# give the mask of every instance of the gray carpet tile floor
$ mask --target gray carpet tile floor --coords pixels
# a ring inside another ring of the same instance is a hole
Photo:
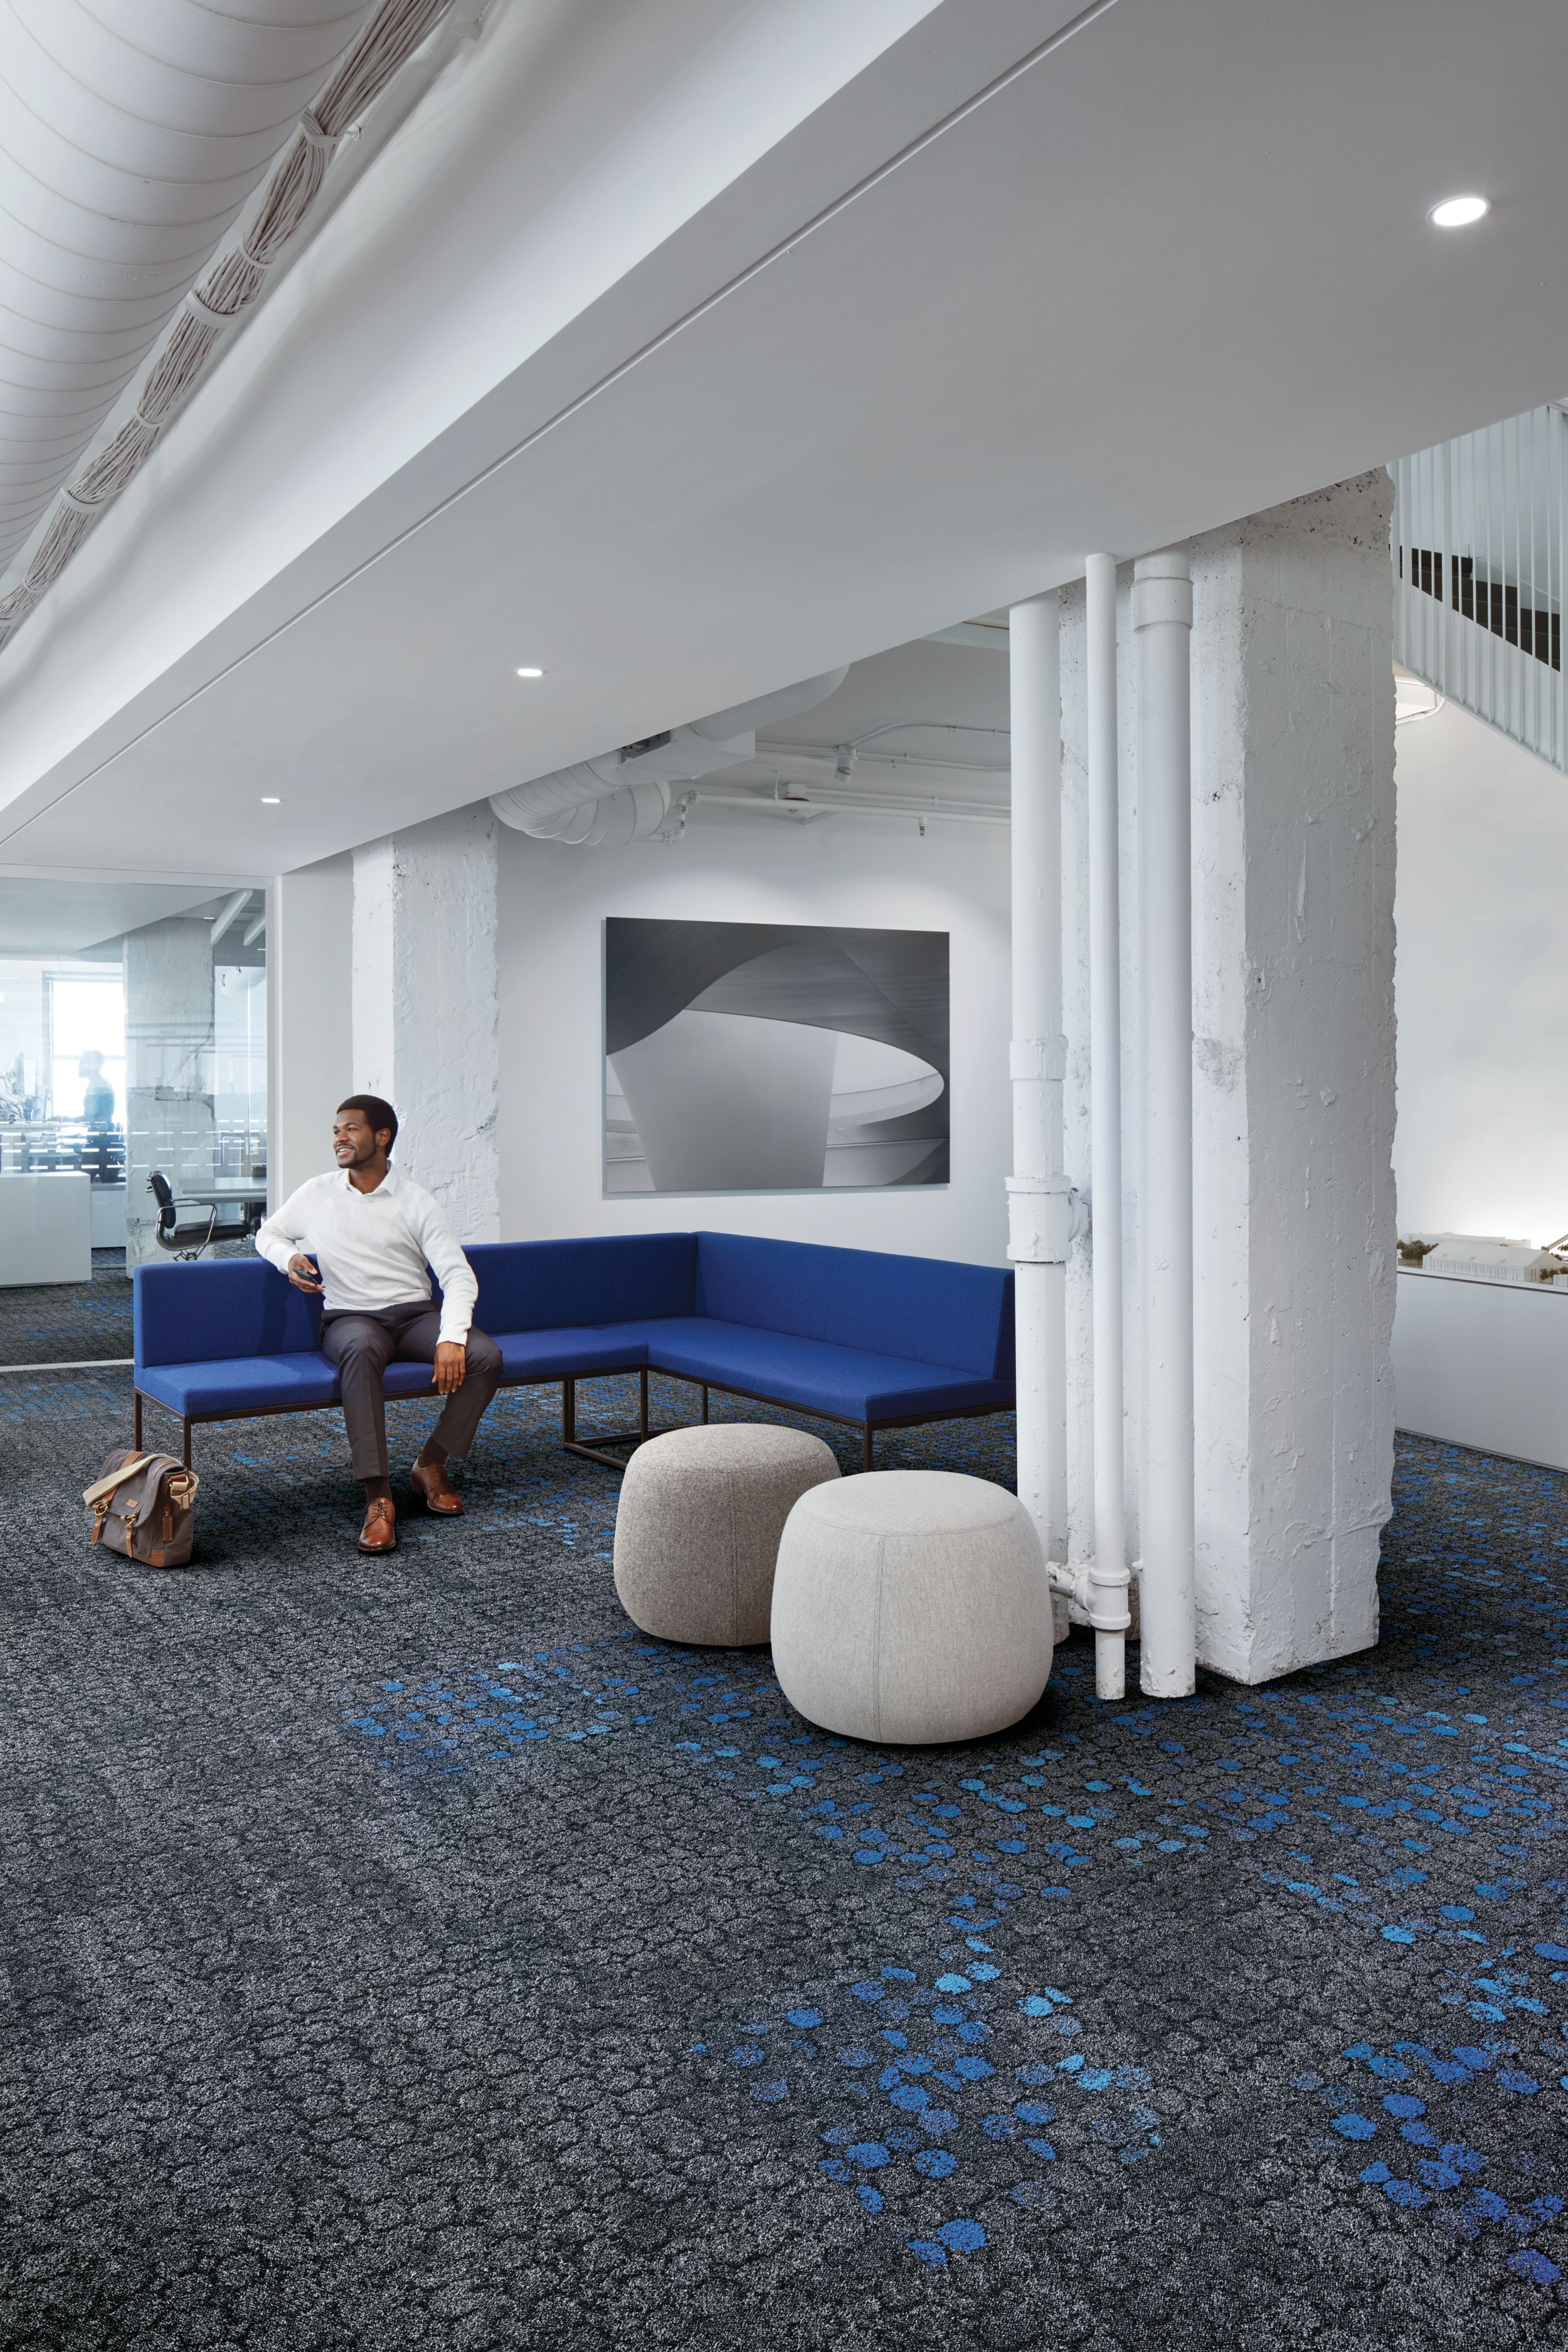
[[[64,1364],[130,1359],[133,1349],[132,1279],[127,1272],[124,1248],[93,1249],[91,1277],[86,1282],[0,1287],[0,1366]],[[203,1253],[204,1259],[255,1254],[249,1239],[214,1244]]]
[[[1402,1444],[1378,1650],[1251,1692],[1206,1677],[1181,1706],[1096,1703],[1087,1637],[1064,1644],[1041,1706],[1008,1735],[961,1749],[881,1752],[818,1734],[783,1701],[763,1651],[700,1654],[647,1641],[620,1614],[609,1568],[617,1482],[558,1451],[552,1391],[504,1393],[469,1464],[460,1524],[407,1515],[392,1559],[363,1561],[335,1413],[198,1430],[200,1543],[190,1570],[159,1574],[89,1549],[78,1492],[128,1427],[126,1376],[39,1372],[0,1392],[4,1454],[0,2342],[33,2352],[558,2347],[1209,2347],[1479,2352],[1568,2341],[1565,1771],[1568,1764],[1568,1488],[1562,1477],[1416,1440]],[[999,1419],[884,1439],[880,1461],[1011,1477],[1011,1430]],[[412,1457],[428,1412],[395,1409],[401,1459]]]
[[[123,1250],[94,1250],[91,1277],[85,1283],[0,1287],[0,1364],[44,1364],[131,1357],[132,1350],[132,1285],[126,1273]]]

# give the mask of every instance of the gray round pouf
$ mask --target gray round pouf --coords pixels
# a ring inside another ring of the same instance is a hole
[[[668,1432],[637,1447],[622,1483],[614,1544],[614,1575],[617,1593],[629,1617],[642,1631],[670,1641],[716,1646],[743,1646],[766,1643],[778,1541],[792,1508],[807,1490],[840,1477],[837,1459],[824,1441],[805,1432],[770,1424],[719,1423]]]
[[[964,1740],[1002,1730],[1029,1712],[1047,1685],[1053,1654],[1052,1611],[1047,1571],[1033,1523],[1014,1494],[982,1479],[937,1472],[886,1472],[854,1476],[805,1495],[791,1512],[780,1548],[773,1589],[772,1638],[774,1672],[788,1700],[807,1719],[829,1730],[879,1744],[921,1745]]]

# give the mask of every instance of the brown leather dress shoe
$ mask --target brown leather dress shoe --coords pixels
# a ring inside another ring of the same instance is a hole
[[[394,1505],[389,1499],[376,1498],[367,1502],[364,1522],[357,1543],[361,1552],[374,1554],[389,1552],[396,1548],[395,1513]]]
[[[438,1516],[460,1516],[464,1510],[463,1500],[447,1477],[444,1466],[416,1463],[410,1474],[412,1486],[429,1511]]]

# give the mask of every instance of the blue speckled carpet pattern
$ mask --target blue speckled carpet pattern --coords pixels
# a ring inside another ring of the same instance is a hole
[[[1561,1824],[1568,1738],[1568,1485],[1559,1476],[1415,1440],[1403,1443],[1378,1651],[1250,1692],[1207,1677],[1182,1706],[1099,1704],[1084,1636],[1062,1648],[1043,1705],[1013,1733],[962,1749],[879,1751],[818,1733],[783,1701],[763,1652],[696,1653],[650,1642],[626,1624],[609,1580],[616,1480],[558,1452],[552,1391],[503,1394],[468,1473],[468,1517],[450,1527],[409,1515],[391,1561],[363,1563],[334,1414],[198,1431],[200,1565],[163,1577],[85,1550],[76,1493],[125,1427],[123,1375],[39,1374],[0,1394],[15,1469],[4,1643],[6,1984],[0,2076],[7,2210],[0,2341],[32,2347],[727,2345],[928,2347],[1547,2347],[1568,2334],[1568,1864]],[[879,1460],[1011,1477],[1010,1426],[996,1420],[883,1438]],[[395,1412],[410,1455],[427,1413]]]

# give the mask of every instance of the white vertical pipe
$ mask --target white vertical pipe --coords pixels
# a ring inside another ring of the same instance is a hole
[[[267,1213],[273,1214],[289,1193],[281,1180],[284,1119],[282,1053],[284,1035],[284,980],[293,945],[293,928],[285,921],[285,878],[278,875],[266,887],[266,904],[269,919],[263,979],[266,1010]]]
[[[1150,1696],[1182,1697],[1194,1689],[1195,1642],[1191,878],[1190,651],[1193,607],[1189,559],[1184,551],[1169,551],[1138,561],[1133,585],[1133,625],[1137,652],[1138,774],[1142,831],[1142,919],[1140,968],[1144,1077],[1144,1150],[1139,1201],[1144,1293],[1143,1465],[1140,1488],[1142,1557],[1140,1585],[1142,1689]]]
[[[1554,672],[1554,746],[1551,752],[1559,767],[1568,767],[1568,698],[1563,692],[1568,675],[1560,666],[1568,646],[1563,643],[1568,635],[1568,497],[1563,497],[1567,486],[1563,466],[1563,440],[1568,425],[1559,406],[1552,410],[1552,512],[1556,520],[1556,607],[1559,611],[1559,641],[1555,644],[1560,664]]]
[[[1066,1552],[1066,1263],[1070,1228],[1068,1189],[1064,1173],[1061,918],[1061,782],[1058,597],[1052,592],[1013,607],[1010,614],[1011,791],[1014,1172],[1009,1179],[1009,1256],[1016,1267],[1018,1495],[1034,1518],[1047,1561],[1060,1561]]]
[[[1094,1545],[1089,1583],[1090,1618],[1095,1633],[1096,1691],[1102,1699],[1125,1696],[1125,1632],[1130,1622],[1125,1533],[1123,1279],[1116,565],[1111,554],[1089,556],[1086,568],[1086,626],[1089,980],[1094,1484]]]

